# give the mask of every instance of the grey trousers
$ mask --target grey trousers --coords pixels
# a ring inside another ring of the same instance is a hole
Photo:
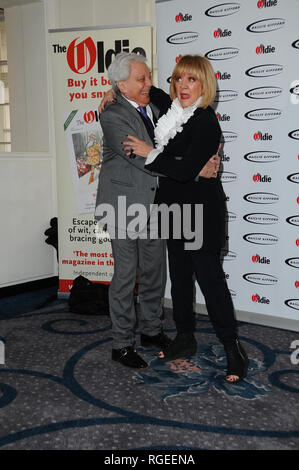
[[[109,298],[110,314],[112,323],[113,343],[113,348],[118,349],[135,344],[135,330],[138,326],[139,332],[151,336],[159,334],[162,328],[162,300],[164,291],[165,275],[165,241],[158,239],[142,239],[138,238],[134,240],[128,238],[124,239],[112,239],[111,241],[114,260],[114,273],[109,290]],[[137,320],[134,302],[134,293],[137,273],[138,271],[138,290],[140,309],[140,314]]]

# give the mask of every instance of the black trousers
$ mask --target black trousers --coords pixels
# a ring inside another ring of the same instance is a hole
[[[194,285],[193,278],[194,274],[204,297],[209,317],[219,340],[223,343],[237,338],[237,331],[233,305],[232,301],[220,260],[220,251],[215,251],[204,248],[197,250],[184,250],[184,240],[168,240],[167,242],[170,277],[174,319],[178,333],[190,333],[194,332],[195,326],[195,316],[193,312],[194,290]]]

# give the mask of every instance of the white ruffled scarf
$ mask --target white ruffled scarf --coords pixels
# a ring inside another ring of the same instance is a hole
[[[182,132],[183,128],[182,126],[192,117],[195,111],[198,107],[203,97],[201,97],[189,107],[183,108],[180,103],[178,97],[173,101],[171,106],[167,113],[160,118],[155,129],[155,136],[156,148],[151,151],[147,157],[146,164],[150,164],[153,160],[154,161],[158,154],[161,153],[171,138],[175,137],[176,134]]]

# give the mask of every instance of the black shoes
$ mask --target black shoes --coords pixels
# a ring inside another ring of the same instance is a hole
[[[238,339],[223,344],[226,353],[227,361],[227,367],[226,382],[231,384],[235,384],[240,382],[246,377],[249,363],[248,357],[244,349],[240,343]],[[237,376],[237,379],[228,380],[228,376]]]
[[[164,332],[160,332],[159,334],[154,336],[150,336],[143,334],[140,335],[140,340],[141,346],[146,347],[155,346],[163,350],[169,346],[172,341],[171,339],[164,334]]]
[[[133,368],[147,368],[148,364],[140,357],[132,346],[128,346],[120,349],[112,349],[112,357],[111,355],[112,360],[116,361],[120,363],[125,366]]]
[[[176,337],[169,346],[160,353],[159,358],[165,361],[169,361],[177,359],[186,359],[192,356],[196,353],[197,349],[197,343],[195,338],[192,333],[178,333]]]

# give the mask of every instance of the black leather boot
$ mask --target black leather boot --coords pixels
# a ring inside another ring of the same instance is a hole
[[[195,338],[192,333],[178,333],[176,337],[169,346],[162,351],[163,354],[159,355],[160,360],[169,361],[177,359],[184,359],[188,358],[196,353],[197,349],[197,343]]]
[[[227,359],[227,367],[226,382],[228,383],[235,384],[240,382],[246,377],[248,368],[249,360],[245,350],[240,343],[239,339],[236,339],[229,342],[223,343]],[[232,375],[238,377],[238,379],[232,380],[228,380],[228,377]]]

